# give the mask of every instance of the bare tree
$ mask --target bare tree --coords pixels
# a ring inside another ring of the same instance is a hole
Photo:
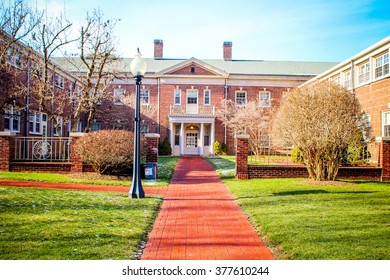
[[[361,121],[361,110],[359,104],[354,95],[342,87],[330,81],[312,83],[296,88],[285,97],[273,123],[273,136],[284,141],[287,144],[292,144],[299,148],[303,157],[306,167],[312,179],[319,180],[335,180],[341,160],[342,154],[346,147],[354,141],[354,136],[357,131],[361,131],[366,124]]]
[[[77,100],[73,116],[74,121],[72,127],[73,132],[77,129],[81,114],[86,113],[88,117],[84,131],[88,132],[91,128],[100,103],[104,100],[108,98],[108,91],[112,81],[116,75],[115,64],[117,61],[115,54],[115,50],[116,42],[113,33],[117,20],[105,19],[103,13],[99,10],[94,10],[92,15],[87,14],[86,23],[81,29],[80,34],[80,52],[79,56],[82,63],[73,63],[80,74],[80,78],[82,82],[82,87],[78,95],[76,96]]]
[[[274,110],[269,107],[263,107],[258,102],[252,101],[248,102],[245,106],[237,106],[233,100],[222,100],[223,109],[217,110],[216,115],[231,132],[238,134],[244,133],[250,135],[249,143],[250,149],[256,156],[261,154],[261,150],[268,144],[270,132],[270,123],[271,119],[274,114]]]
[[[33,47],[36,52],[31,53],[32,67],[31,65],[34,81],[33,85],[35,94],[30,96],[38,105],[41,112],[47,114],[49,120],[52,120],[54,127],[58,129],[60,125],[57,117],[64,116],[66,111],[70,104],[68,95],[62,90],[63,86],[59,80],[60,71],[55,64],[52,63],[52,58],[60,53],[63,47],[77,40],[75,39],[70,39],[70,29],[73,24],[69,22],[61,15],[54,18],[44,20],[39,23],[37,33],[33,42]]]
[[[35,10],[28,5],[22,0],[9,1],[6,5],[5,1],[1,0],[0,3],[0,90],[3,94],[0,97],[0,111],[4,111],[7,104],[16,104],[21,107],[25,92],[25,88],[21,85],[19,77],[22,72],[21,70],[26,66],[22,63],[27,60],[21,58],[26,54],[21,46],[28,48],[29,39],[29,35],[34,34],[34,30],[42,19],[43,13]]]

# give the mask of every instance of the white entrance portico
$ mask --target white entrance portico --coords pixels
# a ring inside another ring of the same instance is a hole
[[[213,145],[215,137],[214,117],[206,116],[203,117],[198,115],[194,116],[176,116],[172,115],[169,117],[170,129],[170,141],[172,149],[172,154],[177,156],[182,155],[195,155],[204,156],[213,155]]]

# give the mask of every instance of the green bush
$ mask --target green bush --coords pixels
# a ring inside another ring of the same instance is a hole
[[[172,149],[170,143],[168,139],[168,137],[167,137],[162,141],[164,142],[159,143],[159,155],[165,155],[165,156],[173,154],[172,153]]]
[[[298,147],[293,147],[291,155],[292,161],[295,163],[304,163],[304,160],[300,150]]]
[[[228,151],[227,143],[226,145],[225,143],[221,144],[218,140],[213,143],[213,148],[215,155],[226,155]]]
[[[133,132],[122,130],[100,130],[98,131],[88,133],[77,142],[76,149],[80,156],[83,162],[91,164],[95,171],[101,174],[117,174],[126,169],[132,168],[133,160],[133,151],[134,141]],[[141,138],[141,155],[146,155],[146,144],[144,138]]]

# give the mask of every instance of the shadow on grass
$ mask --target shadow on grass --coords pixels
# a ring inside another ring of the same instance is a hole
[[[276,196],[287,196],[300,195],[319,194],[368,194],[378,192],[376,191],[363,191],[337,192],[330,192],[323,190],[300,190],[298,191],[284,192],[274,193],[271,195]]]

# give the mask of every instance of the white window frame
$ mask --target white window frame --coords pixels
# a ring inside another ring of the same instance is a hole
[[[207,89],[205,90],[204,91],[204,106],[211,106],[211,90]],[[208,102],[205,101],[208,100]]]
[[[390,110],[385,110],[387,111],[382,111],[382,136],[385,137],[390,137]]]
[[[7,50],[6,59],[7,63],[8,63],[14,66],[19,69],[22,69],[22,57],[19,50],[15,50],[9,49]]]
[[[235,94],[235,103],[236,107],[245,107],[247,103],[247,91],[245,91],[239,90],[241,91],[236,91]],[[242,99],[243,97],[241,97],[240,96],[238,99],[238,94],[242,94],[243,92],[244,96],[244,99]],[[239,98],[242,101],[238,102]]]
[[[6,111],[4,117],[4,122],[6,118],[7,119],[9,120],[9,128],[4,128],[5,131],[17,132],[20,133],[21,120],[21,116],[20,112],[17,112],[13,106],[9,106],[9,107]],[[16,129],[15,126],[15,120],[17,121],[16,125]]]
[[[174,92],[174,105],[181,105],[181,90],[179,89],[175,89]],[[178,99],[178,103],[177,101]]]
[[[343,82],[344,87],[348,90],[352,89],[352,71],[350,70],[348,71],[347,71],[343,73],[344,79],[344,84]]]
[[[260,107],[264,108],[268,108],[271,107],[271,92],[267,91],[262,91],[260,92],[259,93],[259,103]],[[264,98],[265,94],[268,97]]]
[[[339,85],[342,85],[341,81],[341,77],[340,74],[338,74],[334,76],[333,75],[332,80],[333,82]]]
[[[379,79],[388,76],[390,71],[389,66],[389,52],[387,52],[375,58],[375,64],[374,75],[375,79]],[[378,75],[378,72],[380,68],[381,73],[382,74]]]
[[[150,101],[150,91],[148,90],[144,90],[140,91],[140,104],[143,105],[149,105]]]
[[[360,85],[365,84],[369,82],[370,82],[370,62],[368,61],[364,63],[360,65],[359,64],[358,71],[358,84]]]
[[[42,134],[42,127],[43,125],[42,114],[38,112],[30,112],[29,117],[28,123],[29,129],[28,127],[29,133],[29,134],[40,135]],[[30,123],[32,123],[33,127],[32,125],[33,130],[31,130],[31,128]],[[38,131],[37,128],[37,124],[38,126]]]
[[[124,105],[124,103],[120,100],[120,96],[121,97],[125,96],[126,92],[126,90],[121,88],[117,88],[115,89],[114,90],[114,94],[113,92],[114,98],[114,105]]]
[[[55,83],[55,85],[57,88],[64,89],[65,80],[63,76],[59,74],[56,74]]]

